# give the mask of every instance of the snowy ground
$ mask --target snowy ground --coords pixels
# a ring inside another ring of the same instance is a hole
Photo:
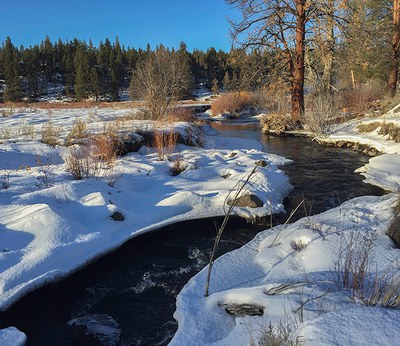
[[[323,142],[335,142],[342,141],[356,143],[374,148],[384,154],[377,157],[372,158],[369,163],[357,171],[366,177],[365,182],[378,186],[389,191],[400,191],[400,144],[390,139],[388,135],[383,135],[379,134],[381,127],[386,124],[392,124],[400,129],[400,105],[395,107],[381,117],[375,118],[367,118],[355,120],[335,126],[332,130],[332,133],[327,137],[317,139]],[[377,128],[370,132],[360,132],[358,128],[360,125],[375,124],[381,124]]]
[[[2,131],[8,131],[9,135],[1,141],[0,148],[0,274],[0,309],[5,309],[27,292],[48,282],[65,276],[99,256],[119,246],[128,239],[140,234],[178,221],[224,215],[224,206],[231,190],[254,169],[256,161],[263,159],[267,165],[258,168],[246,193],[254,194],[261,199],[263,206],[258,208],[235,208],[235,214],[251,218],[285,211],[281,202],[291,189],[288,178],[276,167],[290,162],[284,158],[263,153],[258,142],[245,140],[238,143],[235,139],[221,138],[210,139],[204,149],[178,145],[176,152],[168,158],[172,160],[179,156],[186,170],[173,178],[169,173],[172,161],[159,159],[153,149],[144,147],[138,152],[117,159],[117,163],[111,180],[106,178],[74,181],[65,170],[64,159],[68,149],[62,146],[50,147],[39,142],[41,125],[48,120],[48,111],[32,110],[23,110],[0,119]],[[60,144],[76,118],[85,119],[94,128],[102,128],[114,119],[121,117],[132,111],[115,109],[53,110],[50,115],[52,123],[60,128]],[[139,128],[154,126],[148,122],[130,120],[124,127]],[[18,130],[23,124],[35,127],[33,135],[28,138]],[[122,222],[114,221],[110,216],[118,210],[126,219]],[[181,131],[185,124],[179,123],[176,130]],[[44,174],[49,177],[49,181],[43,181]]]
[[[392,208],[398,200],[394,194],[381,197],[362,197],[346,202],[341,206],[319,215],[303,219],[291,225],[277,227],[260,233],[250,242],[241,248],[226,254],[216,261],[213,270],[209,297],[204,297],[206,268],[189,281],[177,298],[177,309],[174,315],[180,326],[170,345],[189,345],[191,340],[196,340],[196,345],[245,345],[252,344],[271,345],[266,341],[288,337],[295,342],[306,345],[392,345],[400,336],[400,328],[397,322],[400,317],[400,311],[374,307],[366,307],[359,298],[351,299],[351,292],[338,286],[337,279],[340,270],[335,269],[335,261],[342,260],[338,255],[340,246],[345,247],[351,240],[351,235],[358,234],[356,239],[363,240],[375,234],[371,255],[371,271],[378,267],[378,273],[398,272],[400,252],[384,233],[392,216]],[[239,313],[242,304],[262,309],[261,316],[234,316],[226,312],[226,308],[236,308]],[[355,247],[361,247],[363,243],[356,243]]]

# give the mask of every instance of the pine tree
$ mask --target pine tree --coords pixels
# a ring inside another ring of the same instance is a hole
[[[19,77],[19,61],[20,63],[19,53],[12,43],[10,38],[8,36],[3,47],[3,64],[5,84],[5,88],[3,97],[5,101],[19,101],[22,96],[22,86],[21,81]]]

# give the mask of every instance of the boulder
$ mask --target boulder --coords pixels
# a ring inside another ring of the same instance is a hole
[[[256,196],[252,194],[247,194],[242,196],[241,196],[234,201],[230,200],[228,201],[228,205],[230,205],[234,204],[235,206],[242,207],[258,208],[263,206],[263,202]]]
[[[117,212],[114,212],[111,216],[111,218],[115,221],[124,221],[124,217],[122,213],[115,211]]]
[[[255,316],[263,316],[264,312],[264,307],[259,305],[251,304],[223,304],[222,307],[224,307],[226,312],[229,314],[236,316],[234,317]]]

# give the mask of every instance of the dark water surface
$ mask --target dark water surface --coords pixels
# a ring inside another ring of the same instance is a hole
[[[121,333],[118,345],[166,345],[178,327],[172,316],[175,309],[175,297],[191,277],[205,266],[213,243],[216,225],[221,219],[208,219],[181,223],[164,228],[156,232],[137,237],[129,241],[115,252],[108,255],[66,279],[33,292],[15,304],[7,312],[0,312],[0,329],[12,325],[28,334],[28,345],[90,345],[101,344],[94,338],[86,337],[76,328],[68,326],[67,322],[73,318],[100,314],[109,316],[118,323]],[[215,124],[216,128],[224,135],[258,139],[264,144],[265,151],[281,155],[294,160],[294,164],[283,167],[295,188],[284,205],[289,212],[305,197],[308,208],[313,213],[321,212],[338,205],[348,199],[363,195],[382,195],[382,190],[362,183],[362,177],[353,171],[368,162],[368,158],[346,149],[323,147],[309,140],[300,138],[282,138],[262,136],[255,125],[231,125]],[[253,238],[264,226],[249,225],[235,218],[229,224],[224,234],[219,250],[219,254],[238,248]],[[300,208],[293,221],[304,215],[304,209]],[[285,216],[276,219],[281,223]]]

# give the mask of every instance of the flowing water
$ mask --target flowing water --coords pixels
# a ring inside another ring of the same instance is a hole
[[[119,249],[60,282],[48,285],[31,293],[12,306],[7,312],[0,312],[0,329],[12,325],[28,334],[28,345],[88,345],[115,344],[114,340],[119,340],[117,345],[165,345],[170,341],[177,327],[173,317],[176,296],[188,280],[206,265],[219,219],[194,220],[176,224],[130,240]],[[362,177],[353,171],[368,162],[368,158],[349,150],[321,146],[307,139],[270,137],[261,135],[255,124],[230,125],[220,123],[213,126],[225,136],[252,138],[262,141],[266,152],[278,154],[294,160],[293,164],[282,168],[289,176],[294,189],[284,204],[289,212],[304,198],[307,202],[307,213],[316,213],[324,211],[354,197],[364,195],[381,195],[384,191],[362,183]],[[247,225],[243,220],[232,219],[225,231],[219,249],[219,255],[239,247],[253,238],[264,226]],[[98,337],[85,336],[81,328],[67,325],[74,317],[98,332]],[[292,221],[304,216],[306,211],[301,207]],[[283,216],[275,221],[282,222]]]

